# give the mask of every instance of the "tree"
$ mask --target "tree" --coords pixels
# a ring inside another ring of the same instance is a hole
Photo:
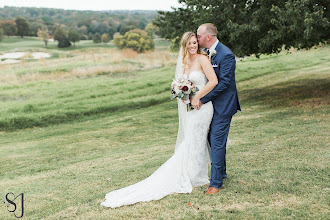
[[[241,1],[233,0],[179,0],[182,6],[169,12],[159,12],[153,23],[159,27],[159,33],[161,37],[173,40],[174,45],[178,45],[182,34],[187,31],[195,31],[200,24],[210,22],[215,24],[218,29],[218,38],[226,45],[231,48],[237,56],[268,54],[281,51],[284,45],[286,49],[291,47],[302,48],[308,48],[321,42],[325,42],[329,39],[330,33],[329,10],[330,6],[328,1],[312,0],[279,0],[275,1],[263,0],[245,0]]]
[[[68,39],[69,41],[74,43],[74,47],[75,46],[75,42],[79,42],[80,40],[80,35],[78,31],[74,29],[71,29],[68,34]]]
[[[154,45],[153,41],[146,31],[135,29],[128,32],[126,32],[124,36],[119,34],[115,35],[113,41],[116,47],[120,48],[118,49],[128,48],[132,49],[140,53],[142,53],[145,51],[154,49]]]
[[[115,34],[115,29],[112,27],[110,27],[108,31],[108,34],[109,40],[113,39],[113,35]]]
[[[86,25],[82,25],[82,26],[78,28],[79,33],[82,35],[87,35],[88,31],[88,29]]]
[[[93,38],[93,42],[96,43],[101,43],[101,35],[98,33],[96,33]]]
[[[121,28],[120,33],[122,35],[123,35],[127,32],[134,29],[137,29],[137,27],[133,25],[127,25],[129,26],[125,26]]]
[[[55,32],[54,36],[54,40],[58,41],[58,47],[61,48],[70,47],[71,45],[70,41],[68,39],[67,32],[65,28],[66,27],[58,27]]]
[[[87,36],[88,36],[88,40],[93,40],[94,36],[90,31]]]
[[[8,37],[16,34],[17,32],[16,24],[15,21],[9,20],[3,20],[1,24],[1,28],[3,29],[4,35],[5,33]]]
[[[152,39],[154,38],[154,34],[159,30],[159,28],[151,23],[149,23],[145,28],[145,30]]]
[[[43,20],[41,19],[37,19],[29,23],[30,29],[30,34],[33,36],[37,36],[38,29],[41,29],[43,25],[44,26],[47,26],[48,31],[51,32],[48,26],[46,25],[45,24]]]
[[[4,29],[0,28],[0,41],[2,41],[3,37],[3,30]]]
[[[16,25],[17,29],[17,34],[23,38],[23,36],[27,36],[29,34],[30,30],[29,24],[27,23],[26,19],[21,17],[17,17],[15,20]]]
[[[80,40],[88,40],[88,36],[86,35],[80,35]]]
[[[47,26],[43,25],[43,26],[40,27],[42,28],[38,28],[37,36],[43,41],[44,41],[45,45],[45,46],[47,49],[48,41],[50,38],[49,32]]]
[[[104,43],[108,43],[110,39],[109,38],[107,34],[103,34],[101,37],[101,41]]]

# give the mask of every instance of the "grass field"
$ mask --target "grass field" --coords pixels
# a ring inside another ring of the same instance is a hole
[[[137,55],[129,51],[120,52],[112,48],[95,47],[77,44],[77,49],[61,50],[56,48],[42,49],[59,56],[53,58],[10,65],[0,66],[0,156],[0,213],[1,219],[15,219],[2,202],[7,192],[24,193],[25,201],[24,219],[284,219],[327,219],[329,215],[330,192],[329,149],[329,128],[330,48],[326,46],[308,51],[296,51],[269,56],[262,56],[258,59],[252,57],[237,63],[237,86],[242,109],[233,119],[230,134],[232,145],[227,154],[228,176],[220,193],[214,196],[203,196],[207,186],[195,188],[191,194],[177,194],[168,196],[161,200],[113,209],[99,206],[107,192],[132,184],[149,176],[173,154],[177,129],[177,103],[169,100],[169,86],[174,75],[176,54],[167,52],[168,43],[160,42],[153,53]],[[41,51],[32,41],[30,46],[26,47],[26,51]],[[6,42],[1,44],[9,48],[6,52],[12,49]]]
[[[57,42],[48,42],[48,46],[46,49],[43,41],[36,37],[24,37],[24,38],[12,36],[13,37],[4,37],[2,42],[1,40],[0,45],[0,52],[6,52],[8,51],[17,49],[22,50],[39,50],[43,48],[46,50],[51,50],[58,49],[57,46]],[[84,41],[77,42],[75,47],[72,45],[71,47],[65,48],[60,49],[60,50],[65,51],[70,51],[75,50],[78,48],[93,48],[104,47],[106,46],[103,44],[95,44],[90,40],[82,40]],[[107,43],[106,47],[114,47],[112,43]]]

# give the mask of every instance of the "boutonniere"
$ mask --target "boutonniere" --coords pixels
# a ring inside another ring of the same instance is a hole
[[[217,51],[216,53],[216,50],[214,50],[211,52],[211,56],[212,58],[215,54],[216,56]]]

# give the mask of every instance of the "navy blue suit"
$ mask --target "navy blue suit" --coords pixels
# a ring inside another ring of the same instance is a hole
[[[211,147],[211,159],[212,163],[211,170],[211,177],[210,186],[219,188],[223,185],[223,180],[226,176],[226,162],[225,158],[226,150],[226,145],[230,124],[232,117],[240,108],[237,92],[235,78],[235,71],[236,61],[233,52],[226,46],[219,42],[215,48],[216,54],[211,57],[211,62],[218,79],[218,85],[209,93],[200,99],[203,104],[212,101],[214,109],[213,117],[210,128],[209,140]]]

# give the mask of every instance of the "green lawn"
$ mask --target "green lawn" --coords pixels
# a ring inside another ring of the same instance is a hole
[[[32,50],[41,49],[50,50],[58,49],[62,51],[69,51],[85,48],[83,49],[96,48],[103,48],[105,47],[110,48],[114,48],[112,41],[106,44],[101,43],[97,44],[93,43],[93,41],[91,40],[83,40],[75,43],[75,47],[72,43],[72,46],[67,48],[57,48],[57,42],[48,42],[48,48],[46,49],[45,46],[44,42],[42,41],[37,37],[26,37],[22,38],[17,36],[9,36],[11,37],[4,36],[3,40],[0,43],[0,54],[3,53],[19,49],[19,51],[24,50]],[[155,46],[158,48],[168,49],[170,43],[167,41],[157,38],[155,40]]]
[[[0,201],[4,201],[6,192],[25,193],[25,219],[234,219],[327,219],[329,215],[329,191],[330,187],[329,154],[329,128],[330,48],[326,46],[317,49],[261,57],[261,59],[252,58],[237,62],[237,84],[242,110],[233,119],[229,136],[233,146],[227,151],[228,176],[220,193],[214,196],[204,196],[207,186],[195,188],[191,194],[177,194],[168,196],[161,200],[113,209],[99,206],[107,192],[132,184],[149,176],[173,154],[177,129],[177,107],[175,101],[170,101],[170,84],[174,75],[175,65],[127,73],[98,75],[90,77],[72,78],[61,80],[38,80],[0,86],[0,150],[1,154],[0,169]],[[13,213],[9,213],[4,204],[0,208],[0,215],[5,219],[14,219]]]
[[[46,49],[43,41],[36,37],[24,37],[24,38],[12,36],[10,37],[5,37],[2,39],[4,40],[0,42],[0,52],[5,53],[3,52],[8,52],[11,50],[25,50],[30,49],[28,50],[39,49],[44,49],[48,50],[57,49],[57,42],[48,42],[48,48]],[[89,48],[100,47],[104,47],[104,45],[102,44],[96,44],[91,40],[84,40],[75,43],[76,47],[72,43],[72,46],[68,48],[62,48],[59,50],[66,51],[74,50],[78,47],[79,48]],[[112,43],[108,43],[106,47],[114,47]]]

